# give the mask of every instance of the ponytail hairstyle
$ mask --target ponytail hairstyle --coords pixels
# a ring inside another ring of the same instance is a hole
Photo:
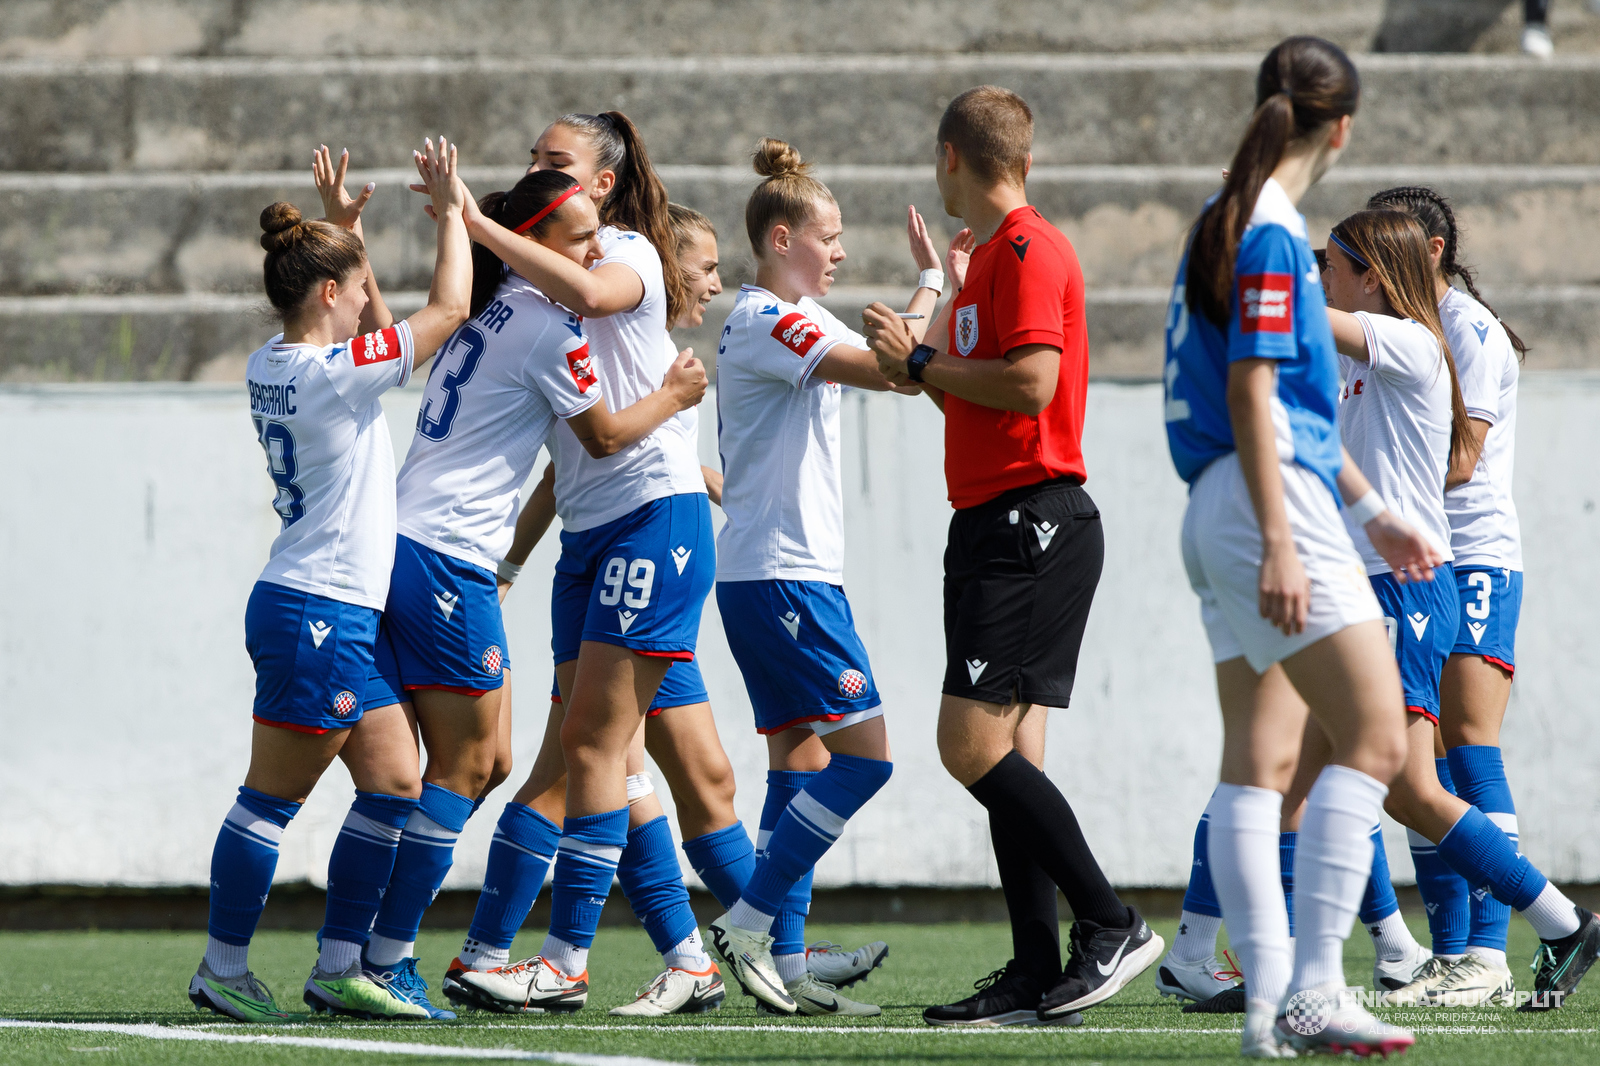
[[[575,179],[560,171],[547,170],[527,173],[510,191],[490,192],[479,200],[479,209],[485,217],[513,231],[539,238],[547,232],[559,205],[557,201],[582,191]],[[507,266],[493,251],[481,244],[472,243],[472,286],[469,317],[475,317],[488,306],[505,277]],[[530,227],[526,223],[538,217]]]
[[[1463,454],[1470,437],[1467,414],[1460,388],[1455,362],[1442,328],[1434,284],[1434,275],[1428,253],[1428,236],[1422,224],[1406,210],[1361,210],[1334,226],[1331,237],[1364,260],[1365,265],[1347,254],[1358,276],[1374,270],[1380,287],[1392,310],[1400,317],[1414,320],[1425,326],[1437,341],[1451,382],[1451,459]]]
[[[1292,144],[1328,124],[1356,112],[1361,88],[1355,66],[1338,46],[1316,37],[1298,36],[1285,39],[1267,54],[1259,69],[1256,86],[1257,106],[1231,164],[1222,191],[1205,207],[1193,227],[1186,283],[1186,301],[1191,311],[1205,316],[1220,328],[1226,327],[1238,247],[1264,184]]]
[[[279,201],[267,206],[260,214],[261,235],[260,244],[266,252],[263,268],[266,294],[279,319],[286,322],[298,314],[311,291],[324,281],[331,279],[341,285],[366,263],[366,255],[362,242],[351,231],[322,220],[306,220],[293,204]]]
[[[767,236],[775,225],[784,224],[792,230],[799,229],[812,218],[816,203],[834,203],[834,197],[825,184],[810,175],[811,165],[803,160],[798,150],[781,140],[765,136],[757,145],[752,160],[755,172],[765,178],[752,193],[746,207],[745,216],[748,236],[757,259],[762,258]]]
[[[613,188],[597,206],[601,223],[641,233],[654,247],[662,260],[664,285],[667,299],[666,322],[675,322],[690,302],[674,252],[675,243],[668,213],[668,194],[649,158],[642,138],[634,124],[621,111],[609,111],[596,115],[569,112],[553,122],[582,134],[596,151],[596,173],[610,169],[617,176]]]
[[[1389,209],[1405,211],[1418,220],[1430,238],[1439,237],[1444,243],[1438,269],[1444,279],[1459,278],[1468,293],[1493,315],[1503,328],[1520,361],[1524,359],[1530,348],[1482,297],[1476,289],[1474,272],[1459,263],[1459,228],[1449,200],[1434,189],[1424,186],[1402,186],[1384,190],[1372,196],[1366,205],[1368,209]]]

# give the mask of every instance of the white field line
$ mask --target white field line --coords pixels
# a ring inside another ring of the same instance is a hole
[[[146,1024],[76,1023],[13,1020],[0,1018],[0,1030],[11,1028],[59,1030],[114,1034],[161,1040],[190,1041],[275,1046],[282,1047],[440,1058],[509,1061],[539,1061],[571,1066],[676,1066],[654,1058],[559,1052],[537,1052],[514,1049],[475,1048],[422,1043],[325,1037],[231,1034]]]

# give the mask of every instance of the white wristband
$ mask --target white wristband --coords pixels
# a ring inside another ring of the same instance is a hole
[[[514,564],[503,558],[497,565],[496,572],[499,580],[506,583],[514,583],[524,567]]]
[[[1364,526],[1389,509],[1375,489],[1371,489],[1368,493],[1347,507],[1351,519],[1358,525]]]
[[[937,268],[930,268],[920,272],[919,276],[918,287],[932,290],[942,294],[946,278],[944,272]]]

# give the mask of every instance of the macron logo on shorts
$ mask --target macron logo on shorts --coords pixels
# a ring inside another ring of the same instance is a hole
[[[1282,272],[1239,276],[1239,300],[1241,311],[1241,332],[1246,333],[1292,333],[1293,276]]]
[[[798,356],[805,356],[823,336],[823,331],[802,314],[798,312],[791,312],[780,319],[771,332],[772,337],[785,345]]]

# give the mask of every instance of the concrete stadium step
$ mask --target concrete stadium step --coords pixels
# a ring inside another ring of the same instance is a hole
[[[0,174],[0,295],[192,292],[259,294],[261,261],[259,210],[274,199],[290,199],[312,218],[322,212],[307,171],[231,174]],[[1519,286],[1600,282],[1600,247],[1577,222],[1600,210],[1600,167],[1339,167],[1332,170],[1304,202],[1317,244],[1327,228],[1381,188],[1413,183],[1431,185],[1453,198],[1464,230],[1465,259],[1487,284]],[[1030,199],[1073,240],[1091,288],[1168,285],[1188,226],[1219,178],[1215,167],[1040,167],[1029,176]],[[840,202],[846,226],[841,284],[909,284],[915,279],[905,236],[905,205],[916,203],[942,247],[957,223],[943,214],[929,166],[823,167],[819,171]],[[350,189],[375,179],[380,190],[365,212],[365,233],[381,283],[395,289],[427,287],[433,262],[433,225],[421,212],[422,197],[403,190],[412,173],[393,169],[351,171]],[[666,166],[660,169],[673,198],[708,213],[720,230],[724,280],[732,285],[753,276],[742,210],[757,177],[745,167]],[[469,168],[464,174],[476,194],[508,187],[521,176],[521,168]]]
[[[317,141],[349,147],[363,166],[405,166],[424,134],[446,133],[463,145],[472,164],[515,165],[550,118],[568,110],[624,109],[640,125],[656,158],[688,164],[742,164],[762,134],[782,135],[816,162],[836,164],[920,164],[929,159],[938,116],[951,96],[982,81],[1007,85],[1031,100],[1036,113],[1035,163],[1043,165],[1127,164],[1219,165],[1227,161],[1251,107],[1258,55],[1006,55],[918,56],[787,55],[710,58],[259,59],[15,60],[0,63],[0,171],[255,170],[299,168]],[[1600,56],[1560,57],[1548,64],[1503,56],[1360,56],[1365,95],[1347,162],[1375,164],[1600,164]]]
[[[245,357],[279,329],[260,297],[243,295],[189,294],[179,295],[0,297],[0,383],[37,381],[242,380]],[[1489,288],[1484,295],[1534,348],[1526,364],[1529,369],[1600,369],[1600,356],[1593,339],[1600,334],[1600,286]],[[1092,375],[1099,379],[1158,380],[1162,361],[1162,332],[1169,294],[1167,287],[1089,290],[1087,301]],[[847,323],[858,322],[860,309],[875,299],[900,307],[909,295],[909,288],[837,286],[822,303]],[[731,290],[715,300],[701,328],[673,334],[680,347],[693,347],[714,373],[717,336],[734,299]],[[423,292],[398,291],[385,296],[394,313],[404,316],[425,302]]]

